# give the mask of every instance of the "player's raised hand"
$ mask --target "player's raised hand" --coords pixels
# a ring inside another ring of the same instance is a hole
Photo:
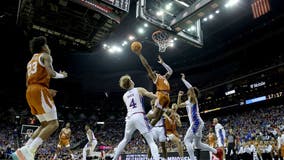
[[[181,73],[181,79],[185,79],[185,74],[183,73]]]
[[[163,64],[161,63],[165,63],[164,62],[160,55],[158,55],[158,63]]]
[[[60,71],[59,73],[64,75],[64,78],[68,77],[68,73],[64,71]]]

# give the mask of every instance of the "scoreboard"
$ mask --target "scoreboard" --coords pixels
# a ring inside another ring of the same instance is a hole
[[[102,1],[107,3],[124,11],[129,12],[130,0],[102,0]]]

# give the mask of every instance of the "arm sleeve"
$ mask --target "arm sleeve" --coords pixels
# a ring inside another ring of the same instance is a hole
[[[172,75],[173,72],[172,68],[165,63],[162,63],[163,66],[167,71],[169,75]]]
[[[192,86],[189,82],[184,79],[182,79],[183,82],[188,89],[192,87]]]

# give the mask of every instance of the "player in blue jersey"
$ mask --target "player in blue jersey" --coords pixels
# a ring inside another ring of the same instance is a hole
[[[188,98],[185,102],[181,103],[181,97],[183,94],[182,90],[179,92],[178,97],[178,103],[179,107],[186,107],[190,123],[190,126],[186,133],[185,137],[184,138],[184,143],[186,147],[191,160],[196,160],[196,158],[194,155],[194,146],[199,149],[206,150],[211,152],[214,154],[221,160],[222,154],[222,150],[218,148],[217,150],[213,148],[208,145],[201,142],[202,136],[202,131],[204,127],[204,123],[201,117],[200,116],[198,104],[198,100],[199,90],[195,87],[192,86],[189,82],[185,80],[185,75],[181,73],[181,79],[187,88],[188,89],[187,94],[187,98]]]

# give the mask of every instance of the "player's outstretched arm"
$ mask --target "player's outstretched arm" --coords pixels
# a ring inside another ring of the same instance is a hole
[[[181,98],[184,93],[182,92],[184,91],[179,91],[178,95],[177,104],[179,108],[183,108],[187,106],[186,105],[184,102],[181,102]]]
[[[64,71],[60,71],[59,73],[54,70],[52,64],[52,60],[50,55],[44,53],[42,57],[41,56],[41,61],[42,61],[44,65],[47,70],[47,71],[52,78],[58,79],[63,78],[65,78],[69,75]]]
[[[185,74],[183,73],[181,73],[181,79],[187,88],[188,89],[192,87],[192,86],[185,78]]]
[[[152,99],[156,99],[158,97],[156,95],[151,92],[148,91],[144,88],[140,87],[139,86],[138,91],[140,95],[148,97]]]
[[[163,65],[163,66],[167,71],[168,72],[164,75],[168,80],[170,77],[173,73],[173,71],[171,67],[166,64],[163,60],[159,54],[158,59],[159,59],[158,62],[159,63]]]
[[[145,68],[147,70],[148,74],[153,81],[157,80],[156,79],[156,76],[151,67],[148,63],[148,62],[142,54],[139,54],[139,57],[141,62]]]
[[[179,127],[183,126],[182,125],[179,114],[176,113],[175,117],[176,121],[176,125]]]

